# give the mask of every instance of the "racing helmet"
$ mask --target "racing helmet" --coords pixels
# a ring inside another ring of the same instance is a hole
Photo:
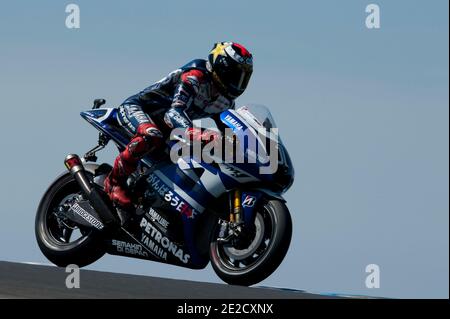
[[[243,46],[237,43],[231,42],[218,42],[213,47],[208,57],[207,67],[209,72],[211,72],[213,80],[221,93],[230,98],[234,99],[241,95],[245,90],[248,84],[253,71],[253,58],[251,53]]]

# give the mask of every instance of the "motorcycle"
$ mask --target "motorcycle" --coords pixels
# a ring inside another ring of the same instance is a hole
[[[95,100],[92,109],[81,113],[82,117],[99,131],[98,144],[81,158],[74,153],[65,158],[66,170],[47,189],[38,206],[35,223],[36,239],[42,253],[55,265],[62,267],[72,264],[82,267],[93,263],[105,254],[117,255],[165,263],[193,269],[203,269],[211,262],[214,272],[227,284],[250,286],[268,278],[279,266],[287,253],[291,241],[292,227],[291,217],[282,195],[293,184],[294,172],[288,152],[277,135],[271,134],[276,125],[267,107],[252,105],[224,111],[214,118],[209,118],[214,129],[224,134],[225,129],[233,133],[230,144],[248,160],[243,163],[234,163],[215,161],[208,163],[191,154],[180,157],[175,161],[169,158],[169,146],[162,157],[148,155],[140,161],[138,170],[128,178],[127,184],[134,203],[135,210],[124,223],[121,209],[113,204],[103,190],[104,179],[112,168],[108,163],[98,164],[96,153],[113,140],[119,151],[123,151],[132,136],[119,124],[117,117],[118,108],[102,108],[105,99]],[[261,168],[267,166],[259,151],[267,149],[267,140],[277,142],[271,153],[276,156],[275,171],[261,173]],[[167,138],[166,144],[172,146],[175,140]],[[253,140],[259,149],[255,153],[255,147],[247,140]],[[180,137],[178,142],[187,142]]]

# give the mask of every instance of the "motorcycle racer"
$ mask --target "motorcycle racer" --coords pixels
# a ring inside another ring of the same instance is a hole
[[[192,120],[212,115],[234,107],[234,100],[244,92],[249,82],[253,69],[253,61],[252,54],[243,46],[234,42],[218,42],[213,47],[208,56],[207,60],[197,59],[170,73],[164,78],[125,100],[119,108],[118,121],[127,131],[132,138],[128,145],[115,159],[114,166],[104,183],[105,191],[113,202],[125,209],[132,207],[132,202],[127,192],[126,183],[127,177],[136,170],[139,160],[150,152],[158,152],[163,146],[164,136],[163,132],[169,129],[178,128],[185,129],[187,134],[191,139],[200,141],[204,137],[200,130],[192,128]]]

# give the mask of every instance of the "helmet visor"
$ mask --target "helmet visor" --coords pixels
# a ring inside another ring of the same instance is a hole
[[[232,67],[221,71],[223,72],[218,72],[221,80],[224,84],[230,91],[230,93],[234,95],[238,95],[242,94],[245,90],[248,84],[252,74],[252,65],[247,65],[237,64]]]

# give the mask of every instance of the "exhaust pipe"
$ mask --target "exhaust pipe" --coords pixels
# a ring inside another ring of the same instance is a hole
[[[109,208],[106,204],[97,190],[92,185],[88,177],[86,176],[86,172],[83,165],[81,160],[78,155],[74,154],[69,154],[65,159],[64,163],[67,168],[78,183],[82,190],[89,200],[92,206],[98,214],[107,228],[109,228],[112,226],[120,225],[120,223],[116,217],[112,213]]]

